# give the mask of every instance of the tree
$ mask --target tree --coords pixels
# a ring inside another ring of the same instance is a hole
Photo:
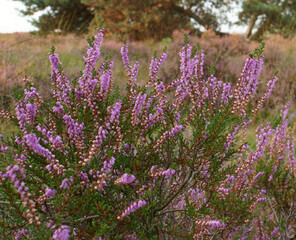
[[[223,6],[227,6],[227,1],[221,0],[213,0],[209,1],[201,0],[148,0],[144,1],[132,0],[83,0],[84,3],[94,10],[96,18],[93,19],[92,26],[97,27],[98,22],[103,18],[107,31],[123,36],[128,35],[129,38],[136,40],[141,40],[149,38],[153,38],[157,40],[170,36],[173,30],[178,29],[189,29],[199,32],[203,29],[212,29],[216,32],[219,32],[219,24],[224,19],[217,16],[216,12]]]
[[[242,3],[242,10],[239,14],[239,17],[242,24],[249,24],[246,33],[246,37],[250,39],[260,40],[264,35],[266,33],[276,33],[281,35],[288,36],[295,33],[296,25],[296,21],[295,17],[296,11],[296,0],[247,0]],[[253,33],[254,28],[257,30]]]
[[[50,11],[42,15],[38,20],[32,23],[38,27],[41,32],[46,33],[54,31],[58,29],[64,32],[86,32],[91,22],[91,29],[97,28],[103,18],[106,29],[113,34],[134,40],[141,40],[151,38],[158,40],[171,36],[172,31],[176,29],[186,29],[195,31],[199,33],[202,29],[212,29],[219,34],[219,25],[226,19],[222,12],[221,8],[229,3],[225,0],[147,0],[143,1],[133,0],[57,0],[53,1],[45,0],[44,1],[38,0],[31,1],[27,0],[17,0],[25,3],[27,10],[22,12],[26,15],[31,15],[50,6]],[[219,15],[216,14],[219,10]]]
[[[26,11],[20,11],[25,15],[32,15],[40,11],[50,8],[47,12],[40,16],[38,20],[35,20],[31,23],[38,28],[40,33],[47,34],[58,30],[63,33],[73,32],[78,33],[83,33],[88,31],[89,25],[94,16],[93,13],[86,5],[82,4],[80,0],[22,0],[16,0],[24,3],[26,7]]]

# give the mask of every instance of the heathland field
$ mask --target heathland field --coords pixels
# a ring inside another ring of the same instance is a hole
[[[66,36],[52,35],[45,37],[34,36],[27,33],[17,33],[13,34],[0,34],[0,107],[9,110],[13,104],[13,88],[22,87],[24,77],[29,77],[45,97],[49,94],[50,82],[50,68],[49,55],[50,49],[54,45],[62,63],[66,74],[71,80],[79,76],[84,64],[83,58],[87,44],[86,36],[77,36],[70,34]],[[264,52],[264,65],[259,78],[259,85],[254,102],[258,100],[265,91],[267,83],[277,71],[279,80],[276,84],[271,97],[265,101],[258,120],[269,121],[290,98],[294,104],[296,88],[296,38],[284,38],[280,36],[272,36],[264,41],[266,45]],[[221,79],[235,83],[239,78],[246,59],[249,54],[260,43],[247,40],[241,35],[230,35],[222,37],[217,36],[209,30],[200,37],[189,37],[189,41],[195,46],[198,42],[205,54],[205,75],[209,74],[210,67],[214,66],[216,76],[220,75]],[[160,70],[159,76],[164,83],[168,84],[177,78],[180,74],[179,66],[180,56],[177,54],[183,45],[183,33],[175,31],[172,38],[167,38],[160,42],[147,41],[130,43],[129,53],[133,61],[137,57],[140,63],[138,82],[145,83],[148,79],[149,67],[148,63],[155,52],[161,53],[166,46],[168,50],[168,56]],[[114,62],[114,84],[124,88],[128,78],[124,71],[120,50],[124,43],[109,39],[105,39],[102,46],[102,61],[107,55],[111,55]],[[1,123],[0,130],[5,132],[10,130],[5,123]],[[290,111],[290,123],[295,116],[295,111]],[[295,109],[295,105],[291,103],[291,110]]]
[[[263,43],[247,41],[242,35],[228,35],[220,38],[210,31],[206,32],[199,38],[175,31],[172,37],[158,42],[117,42],[111,39],[104,39],[104,30],[100,29],[94,37],[68,35],[64,36],[54,35],[43,38],[27,34],[4,34],[0,36],[0,239],[66,240],[70,239],[117,240],[240,239],[296,239],[296,197],[295,116],[296,38],[271,37]]]

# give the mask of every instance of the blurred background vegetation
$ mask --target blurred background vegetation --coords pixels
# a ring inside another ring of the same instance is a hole
[[[222,24],[226,24],[231,22],[228,14],[235,3],[241,6],[241,10],[238,13],[240,22],[235,23],[249,25],[245,37],[257,40],[262,39],[266,33],[273,33],[289,36],[295,34],[296,20],[296,0],[140,0],[33,0],[14,0],[25,3],[26,9],[21,12],[25,15],[32,15],[40,11],[48,9],[39,19],[32,22],[39,30],[39,34],[47,34],[55,32],[66,33],[74,33],[81,34],[97,28],[103,19],[107,32],[120,39],[125,38],[132,40],[142,40],[153,39],[158,41],[171,36],[174,30],[178,30],[185,29],[196,35],[200,35],[202,31],[211,29],[217,34],[226,34],[219,31]]]
[[[121,89],[125,84],[127,78],[121,61],[120,50],[124,40],[128,40],[130,44],[130,52],[131,60],[137,54],[141,64],[138,78],[140,82],[146,82],[148,76],[150,60],[155,49],[159,55],[167,45],[169,54],[160,72],[160,76],[167,84],[179,76],[179,52],[182,46],[184,33],[188,33],[190,42],[195,45],[198,41],[206,56],[205,65],[207,73],[211,65],[215,65],[215,75],[221,74],[223,80],[235,83],[240,76],[244,63],[248,55],[262,40],[266,42],[265,57],[265,63],[261,76],[256,101],[265,93],[267,83],[277,70],[279,79],[272,96],[265,104],[258,121],[273,119],[279,112],[283,104],[290,100],[295,103],[296,79],[296,39],[294,35],[296,31],[296,0],[171,0],[18,0],[14,0],[23,2],[27,9],[21,12],[27,16],[46,9],[42,16],[32,23],[40,30],[33,33],[0,34],[0,107],[13,111],[13,88],[22,88],[22,79],[26,76],[34,82],[45,98],[49,97],[50,77],[50,65],[48,59],[48,53],[52,45],[56,46],[56,51],[64,65],[65,72],[71,80],[77,77],[84,66],[82,57],[87,47],[86,36],[95,33],[103,19],[106,36],[102,49],[102,55],[112,55],[115,62],[114,75],[115,81]],[[246,34],[233,34],[222,32],[220,26],[232,23],[228,13],[232,10],[233,4],[242,4],[237,16],[239,20],[236,24],[241,24],[247,26]],[[5,120],[0,120],[0,133],[11,132],[11,128]],[[290,117],[291,124],[296,113],[294,103]]]

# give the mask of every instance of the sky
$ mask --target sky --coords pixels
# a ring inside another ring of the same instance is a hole
[[[0,33],[27,32],[37,30],[35,27],[33,27],[29,21],[33,19],[32,17],[25,17],[21,15],[18,10],[25,10],[25,7],[23,3],[18,1],[8,0],[0,0]],[[222,26],[222,31],[236,33],[244,33],[247,27],[243,26],[234,26],[230,28],[227,26]],[[237,16],[238,15],[234,14],[229,17],[234,20],[232,21],[237,21]],[[33,17],[38,18],[41,14],[37,14]]]
[[[27,21],[31,19],[30,17],[24,17],[19,13],[17,9],[21,10],[25,10],[23,3],[17,1],[7,0],[0,0],[0,33],[4,33],[23,32],[27,32],[35,30],[37,30]]]

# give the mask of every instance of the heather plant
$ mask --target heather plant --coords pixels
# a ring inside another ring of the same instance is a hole
[[[204,53],[199,47],[192,47],[185,36],[184,45],[180,52],[180,75],[168,84],[164,84],[158,74],[167,57],[166,49],[159,57],[156,52],[151,60],[149,68],[149,79],[143,86],[137,82],[140,63],[129,59],[127,42],[121,49],[122,62],[129,80],[124,91],[115,86],[113,71],[114,63],[110,55],[100,60],[103,29],[95,37],[88,40],[89,47],[84,58],[85,66],[79,77],[70,80],[65,74],[58,56],[53,47],[49,56],[51,67],[51,99],[44,101],[31,81],[26,78],[24,91],[15,94],[17,99],[14,114],[1,109],[1,117],[10,120],[20,129],[14,137],[1,136],[0,149],[1,153],[0,174],[0,232],[5,239],[200,239],[286,239],[293,236],[295,229],[295,160],[294,139],[287,134],[288,122],[287,117],[289,104],[285,105],[281,113],[273,122],[258,125],[256,147],[251,150],[246,140],[246,130],[270,94],[278,78],[274,76],[267,84],[266,91],[255,106],[253,101],[263,63],[262,53],[264,45],[256,49],[247,59],[240,77],[236,83],[224,82],[211,71],[207,78],[204,73]]]
[[[296,91],[294,82],[296,73],[295,70],[295,49],[294,38],[289,38],[285,39],[279,36],[273,36],[269,39],[266,39],[266,48],[264,52],[264,68],[261,72],[257,90],[257,94],[254,98],[254,101],[259,101],[260,97],[259,93],[264,91],[266,87],[266,83],[272,76],[277,69],[280,82],[273,91],[273,97],[266,100],[264,107],[264,112],[273,114],[271,110],[278,112],[281,105],[285,104],[291,97],[295,104],[294,96]],[[221,80],[235,83],[241,74],[241,70],[249,53],[258,45],[258,43],[249,41],[241,35],[236,34],[226,35],[222,37],[217,36],[213,31],[209,30],[203,33],[201,37],[189,36],[189,42],[194,43],[199,42],[205,54],[204,64],[205,76],[209,77],[210,73],[209,69],[213,66],[217,75],[221,74]],[[183,32],[175,31],[173,35],[173,41],[168,46],[169,51],[168,59],[164,64],[162,69],[160,70],[159,75],[165,83],[169,83],[174,79],[178,77],[180,73],[179,66],[179,59],[177,54],[173,54],[183,45]]]

